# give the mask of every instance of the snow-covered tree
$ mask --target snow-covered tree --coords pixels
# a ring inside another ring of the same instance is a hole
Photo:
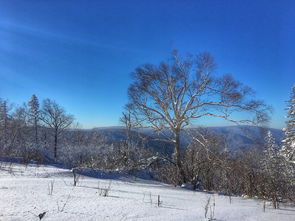
[[[288,119],[286,122],[285,134],[285,138],[283,141],[282,149],[281,150],[281,154],[288,162],[295,163],[295,84],[292,89],[290,98],[288,101],[288,105],[287,107],[288,113],[287,117]]]
[[[260,187],[261,194],[268,199],[271,199],[273,204],[274,208],[278,208],[278,203],[283,199],[288,199],[293,200],[294,194],[293,189],[294,191],[294,178],[292,174],[292,168],[288,162],[285,159],[278,150],[275,140],[272,135],[272,134],[269,130],[265,139],[266,143],[265,148],[261,162],[261,174],[263,178],[263,182]]]
[[[177,172],[180,176],[180,183],[186,181],[185,177],[185,173],[182,166],[181,145],[182,140],[181,136],[181,132],[194,121],[206,117],[216,117],[233,122],[247,124],[257,124],[263,122],[268,119],[268,114],[269,107],[265,105],[263,101],[253,99],[253,91],[248,87],[237,81],[230,75],[225,75],[219,78],[214,76],[216,64],[212,56],[208,53],[202,53],[195,56],[188,56],[183,58],[176,52],[174,52],[171,59],[158,65],[147,64],[136,68],[132,76],[133,81],[128,90],[129,101],[133,117],[139,127],[146,128],[151,128],[156,132],[161,134],[169,142],[173,144],[174,148],[173,160],[177,168]],[[238,119],[234,117],[236,112],[245,113],[246,119]]]
[[[33,125],[34,129],[34,134],[36,145],[38,142],[38,130],[40,117],[39,102],[37,96],[34,94],[33,94],[30,101],[28,102],[29,108],[29,120],[32,125]]]
[[[265,197],[272,200],[272,201],[274,208],[278,208],[278,205],[281,194],[280,195],[281,184],[284,176],[282,174],[282,168],[281,161],[278,154],[277,155],[276,146],[275,140],[272,135],[271,131],[268,131],[266,138],[265,136],[265,141],[266,143],[261,162],[261,171],[264,178],[264,180],[261,186],[261,194]]]
[[[8,113],[10,108],[8,106],[8,102],[5,100],[0,99],[0,144],[3,145],[2,148],[5,148],[7,144],[8,136],[8,131],[9,117],[9,113]]]
[[[70,127],[74,120],[74,117],[71,115],[66,113],[66,111],[58,104],[54,101],[49,99],[47,99],[43,101],[43,106],[41,114],[41,119],[44,123],[47,126],[52,129],[53,129],[54,135],[54,158],[57,159],[57,149],[58,139],[61,134],[67,129]]]
[[[262,168],[263,170],[268,172],[271,176],[273,171],[275,169],[276,169],[275,167],[278,160],[278,156],[276,150],[277,148],[275,140],[272,135],[271,131],[268,131],[266,136],[265,139],[266,144],[265,147],[262,160]]]

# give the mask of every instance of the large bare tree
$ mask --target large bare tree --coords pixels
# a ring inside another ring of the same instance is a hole
[[[67,114],[65,110],[59,105],[56,102],[49,99],[45,99],[43,103],[43,107],[41,113],[41,120],[49,127],[53,129],[54,133],[54,157],[56,160],[57,156],[57,149],[58,139],[62,132],[66,129],[70,127],[74,120],[74,116]]]
[[[216,64],[212,56],[208,53],[202,53],[194,56],[190,55],[182,57],[174,50],[171,58],[167,62],[163,62],[158,65],[146,64],[137,68],[132,75],[133,81],[128,90],[129,100],[128,108],[132,108],[132,118],[136,125],[153,128],[157,132],[161,133],[167,137],[174,145],[174,161],[183,183],[185,179],[182,167],[180,148],[181,146],[181,132],[184,128],[192,123],[194,119],[198,119],[206,117],[215,117],[222,118],[231,122],[247,124],[256,124],[268,120],[267,112],[269,108],[262,101],[253,99],[253,92],[250,88],[235,80],[229,74],[218,77],[214,76]],[[247,115],[243,114],[233,117],[234,112],[246,112]],[[171,131],[173,135],[171,139]]]

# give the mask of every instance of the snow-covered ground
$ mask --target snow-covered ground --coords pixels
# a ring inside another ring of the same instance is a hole
[[[76,187],[73,186],[73,177],[70,170],[49,166],[43,166],[30,165],[26,166],[19,164],[1,163],[0,174],[0,220],[39,220],[38,215],[46,211],[46,213],[42,220],[151,220],[209,220],[210,216],[216,220],[236,221],[251,220],[264,221],[277,220],[282,221],[286,220],[295,221],[295,208],[282,205],[280,210],[273,210],[268,202],[264,213],[263,209],[263,202],[259,200],[248,199],[239,197],[232,197],[231,202],[228,196],[191,191],[152,181],[147,181],[123,176],[116,179],[100,179],[81,176],[79,181]],[[207,218],[205,218],[205,207],[210,197],[210,201],[208,205]],[[158,207],[158,196],[160,196],[160,204]],[[106,189],[110,190],[106,194]]]

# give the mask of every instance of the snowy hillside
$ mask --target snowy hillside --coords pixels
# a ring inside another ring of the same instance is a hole
[[[262,201],[237,197],[230,198],[222,195],[191,191],[152,181],[142,180],[134,177],[126,176],[122,176],[116,179],[99,179],[81,176],[75,188],[73,185],[73,176],[71,171],[67,169],[63,169],[51,166],[42,166],[30,165],[26,166],[19,164],[1,163],[0,178],[0,220],[39,220],[38,215],[46,212],[41,220],[211,220],[222,220],[230,221],[257,220],[261,221],[278,220],[282,221],[295,220],[295,208],[284,205],[278,210],[274,210],[268,202],[264,213],[263,208],[264,203]],[[207,209],[207,218],[205,218],[206,207]],[[158,197],[160,197],[159,206],[158,203]]]

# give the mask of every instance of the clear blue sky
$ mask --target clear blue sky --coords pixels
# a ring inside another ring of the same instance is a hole
[[[295,1],[279,0],[238,0],[226,1],[196,0],[192,1],[154,0],[115,1],[109,0],[86,1],[70,0],[33,1],[27,0],[0,0],[0,96],[14,103],[21,103],[28,100],[34,92],[40,99],[48,97],[55,100],[63,106],[85,127],[118,125],[123,106],[127,101],[127,89],[131,81],[130,74],[138,65],[149,62],[154,63],[167,59],[172,49],[177,49],[182,53],[208,51],[214,55],[218,64],[218,73],[231,73],[239,80],[257,91],[257,98],[263,99],[274,108],[270,126],[279,128],[284,126],[285,102],[289,97],[290,89],[295,80]],[[220,125],[221,121],[207,120],[199,124]]]

